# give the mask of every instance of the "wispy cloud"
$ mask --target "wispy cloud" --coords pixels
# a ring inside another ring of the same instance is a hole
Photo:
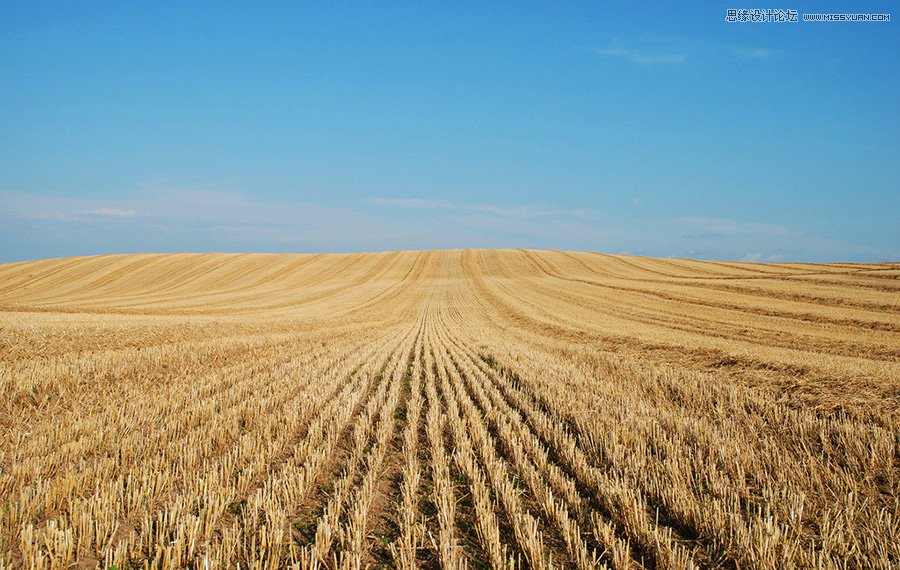
[[[86,215],[95,216],[131,217],[136,216],[136,210],[132,209],[110,208],[106,208],[100,208],[92,210],[87,210],[79,213]]]
[[[720,218],[700,216],[680,216],[657,222],[663,233],[673,237],[667,246],[673,253],[667,255],[705,259],[731,259],[748,262],[775,262],[790,259],[794,260],[811,259],[825,251],[837,252],[842,246],[819,239],[785,225],[741,220],[732,218]],[[848,258],[851,254],[844,252],[833,256]]]
[[[383,198],[377,197],[372,199],[373,203],[378,205],[405,208],[450,208],[454,207],[449,201],[445,200],[410,198]]]
[[[743,59],[761,59],[773,57],[776,54],[774,50],[767,48],[736,46],[725,46],[736,56]]]
[[[235,192],[155,185],[146,187],[119,200],[94,200],[0,190],[0,222],[14,237],[13,228],[18,228],[17,234],[43,243],[41,256],[52,256],[130,251],[245,251],[249,250],[266,251],[350,250],[358,247],[352,236],[359,231],[377,241],[388,242],[393,235],[389,226],[352,209],[335,208],[298,202],[280,203],[259,200],[239,192]]]
[[[437,209],[445,211],[466,212],[475,212],[511,218],[560,217],[570,217],[585,220],[592,219],[593,215],[588,209],[568,209],[552,208],[544,206],[527,204],[508,206],[504,206],[489,204],[462,204],[443,199],[395,198],[375,198],[371,200],[376,205],[402,208],[423,209]]]
[[[3,204],[0,217],[39,221],[52,221],[78,223],[97,222],[104,219],[129,218],[138,216],[138,210],[132,200],[94,200],[0,190],[0,200]]]
[[[723,56],[748,60],[761,60],[771,58],[777,55],[776,51],[768,47],[709,42],[683,37],[637,37],[632,39],[615,38],[604,48],[593,48],[588,51],[609,58],[617,58],[645,66],[658,65],[677,65],[689,61],[711,59]]]
[[[640,215],[534,205],[461,203],[445,199],[407,197],[393,198],[380,197],[340,207],[286,200],[272,201],[240,192],[169,186],[151,186],[114,200],[96,200],[0,190],[0,261],[106,253],[182,251],[227,251],[310,252],[483,247],[525,247],[614,252],[625,251],[645,255],[709,259],[782,260],[873,260],[897,258],[897,250],[837,243],[780,225],[745,220],[694,216],[655,218],[643,208]]]
[[[681,237],[693,238],[704,236],[714,239],[726,236],[750,236],[765,235],[780,238],[785,238],[790,236],[792,232],[789,228],[779,225],[754,222],[748,222],[724,218],[715,218],[700,216],[681,216],[672,218],[671,222],[676,226],[690,231]]]
[[[239,192],[158,185],[146,187],[119,200],[91,200],[0,190],[0,259],[10,260],[23,257],[10,253],[16,248],[31,247],[29,258],[136,251],[348,251],[474,247],[554,247],[570,249],[589,247],[602,250],[598,244],[614,230],[597,222],[595,213],[586,209],[566,209],[527,204],[511,205],[458,203],[449,200],[418,198],[375,198],[341,208],[293,201],[270,201]]]
[[[649,53],[642,50],[626,48],[593,49],[595,53],[606,56],[626,59],[635,63],[644,65],[665,64],[681,64],[687,59],[687,55],[683,53]]]

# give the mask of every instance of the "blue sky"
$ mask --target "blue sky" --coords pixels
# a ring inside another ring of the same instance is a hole
[[[0,14],[0,262],[73,255],[153,251],[358,251],[466,247],[535,247],[710,259],[900,261],[900,35],[897,23],[726,23],[726,8],[791,8],[806,12],[892,12],[890,2],[818,2],[780,6],[703,3],[554,3],[414,2],[392,3],[167,3],[3,2]]]

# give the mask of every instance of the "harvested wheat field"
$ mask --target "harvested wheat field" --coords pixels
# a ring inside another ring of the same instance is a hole
[[[0,566],[15,568],[117,567],[322,568],[887,568],[900,566],[900,264],[747,264],[524,250],[465,250],[342,255],[113,255],[0,265]]]

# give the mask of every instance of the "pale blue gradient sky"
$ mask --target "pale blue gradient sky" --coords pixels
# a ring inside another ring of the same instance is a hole
[[[464,247],[536,247],[717,259],[900,261],[900,39],[896,23],[726,24],[726,7],[757,7],[707,2],[687,6],[659,3],[413,3],[165,3],[0,3],[0,262],[59,256],[141,251],[354,251]],[[802,12],[892,12],[890,2],[821,2],[787,5]]]

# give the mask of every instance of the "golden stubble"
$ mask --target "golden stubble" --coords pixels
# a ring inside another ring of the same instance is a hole
[[[155,568],[673,568],[891,568],[900,564],[900,421],[900,264],[745,264],[525,250],[469,250],[339,255],[134,255],[63,259],[0,265],[0,568],[140,567]]]

